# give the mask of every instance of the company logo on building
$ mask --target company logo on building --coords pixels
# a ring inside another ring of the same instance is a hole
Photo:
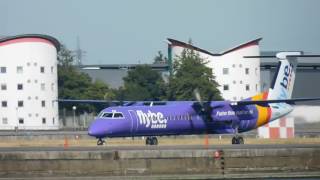
[[[155,129],[159,129],[166,128],[167,126],[167,121],[164,117],[164,115],[160,112],[155,112],[157,113],[151,112],[149,109],[147,113],[142,112],[144,111],[138,110],[136,111],[139,119],[139,123],[142,125],[145,125],[145,127]]]

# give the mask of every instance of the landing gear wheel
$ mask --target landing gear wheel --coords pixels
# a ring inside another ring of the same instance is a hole
[[[156,137],[147,137],[146,140],[146,145],[158,145],[158,141]]]
[[[238,137],[238,140],[239,144],[244,144],[244,140],[243,137]]]
[[[232,140],[232,144],[239,144],[237,142],[237,138],[235,137],[233,137]]]
[[[158,141],[156,137],[152,137],[152,141],[151,139],[152,143],[152,145],[158,145]]]
[[[146,140],[146,145],[151,145],[152,141],[151,142],[151,137],[147,137]]]
[[[97,142],[97,145],[100,146],[105,144],[105,140],[104,140],[100,138],[99,138]]]
[[[244,144],[244,140],[243,137],[239,136],[236,136],[232,138],[232,144]]]

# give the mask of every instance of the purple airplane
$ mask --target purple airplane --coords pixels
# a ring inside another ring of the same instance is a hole
[[[126,106],[110,107],[102,110],[95,120],[91,124],[88,130],[88,135],[98,138],[97,145],[101,145],[105,143],[104,138],[146,136],[146,145],[158,145],[157,136],[178,135],[207,134],[234,134],[232,140],[232,144],[244,144],[244,139],[238,133],[245,132],[257,128],[286,115],[293,110],[292,104],[298,101],[320,100],[320,98],[309,98],[291,99],[294,83],[297,64],[297,57],[320,57],[316,55],[302,55],[301,52],[282,52],[275,55],[279,60],[279,65],[269,91],[254,96],[241,101],[213,101],[201,102],[198,94],[198,101],[180,101],[158,102],[134,102],[130,103]]]

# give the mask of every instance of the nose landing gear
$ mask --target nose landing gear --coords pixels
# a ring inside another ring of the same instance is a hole
[[[146,145],[158,145],[158,141],[157,137],[147,137],[146,140]]]
[[[100,146],[105,144],[107,142],[101,138],[99,138],[97,142],[97,145]]]

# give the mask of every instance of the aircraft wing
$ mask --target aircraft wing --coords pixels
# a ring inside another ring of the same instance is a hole
[[[115,100],[111,101],[107,100],[103,100],[85,99],[58,99],[57,102],[68,103],[85,104],[109,104],[125,106],[140,105],[150,106],[151,105],[165,105],[166,103],[166,101],[123,101]]]
[[[231,102],[232,105],[248,105],[253,104],[265,106],[271,103],[280,103],[295,104],[295,102],[309,101],[313,101],[320,100],[320,96],[319,98],[303,98],[289,99],[273,100],[262,100],[248,101],[250,100],[246,101],[243,101]]]
[[[115,103],[113,104],[127,103],[127,101],[122,101],[124,102],[119,101],[115,101],[101,100],[97,100],[83,99],[79,100],[81,99],[76,100],[72,99],[60,99],[56,100],[59,102],[70,103],[83,103],[100,104]]]

